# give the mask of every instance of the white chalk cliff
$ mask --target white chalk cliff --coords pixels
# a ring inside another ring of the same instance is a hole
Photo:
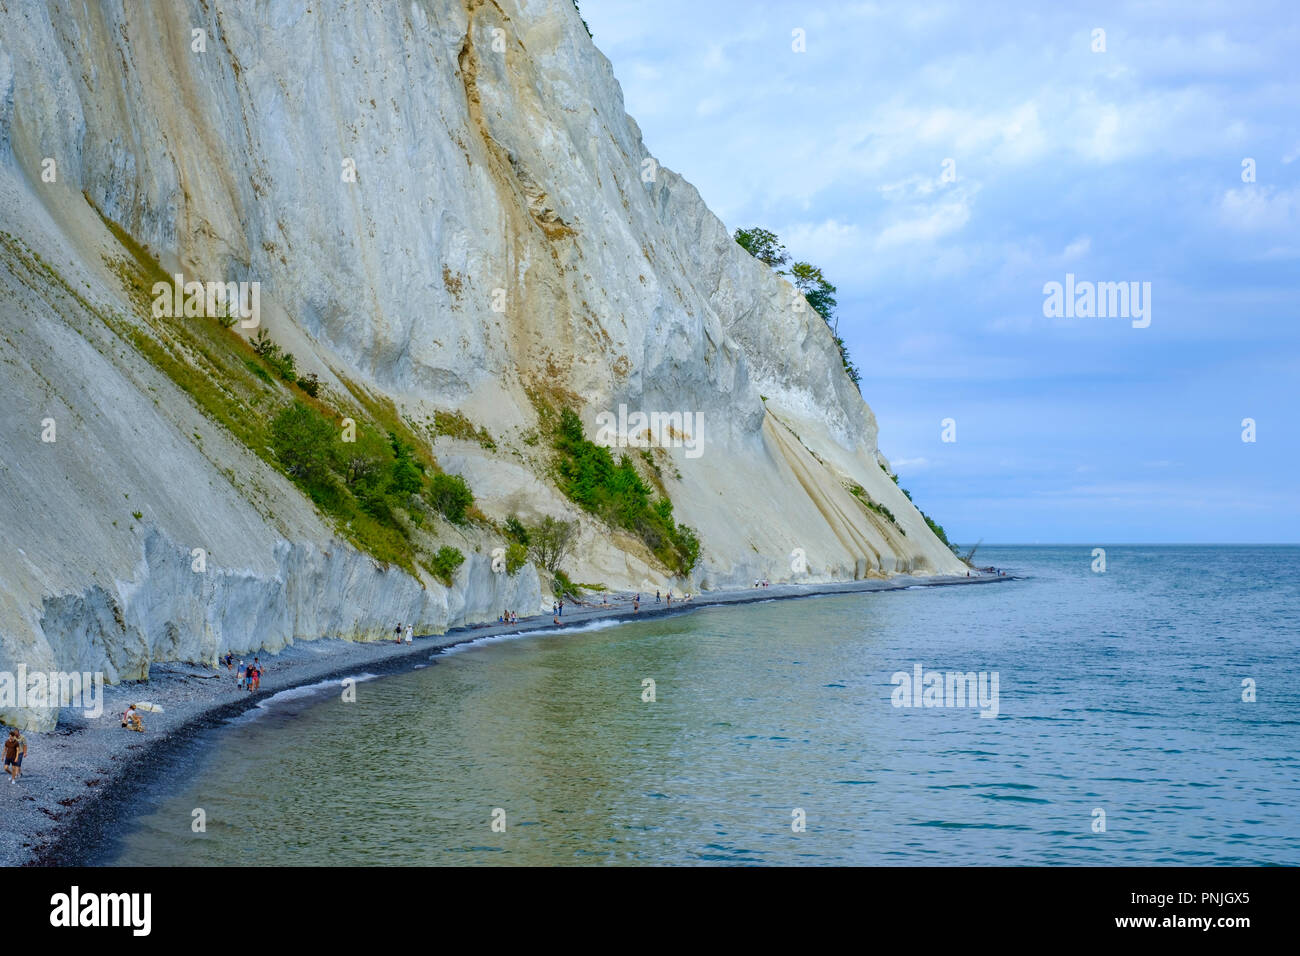
[[[784,281],[738,246],[688,182],[654,162],[606,60],[588,36],[570,0],[416,0],[348,3],[313,0],[191,0],[163,3],[0,0],[0,519],[0,670],[100,670],[112,681],[145,677],[150,660],[212,661],[218,654],[328,636],[376,638],[401,619],[427,632],[495,616],[503,606],[534,612],[547,598],[537,572],[492,573],[490,531],[441,529],[468,557],[449,588],[358,552],[284,475],[201,409],[122,329],[153,335],[112,263],[128,254],[106,220],[149,251],[170,275],[261,282],[261,323],[336,395],[359,385],[416,422],[454,410],[491,432],[496,448],[444,435],[430,441],[439,466],[466,478],[487,518],[581,517],[582,542],[567,568],[572,578],[616,587],[745,585],[755,578],[819,581],[881,573],[965,571],[881,467],[874,416],[844,372],[829,330]],[[690,581],[674,580],[643,545],[575,508],[551,481],[532,398],[538,390],[574,396],[590,437],[596,413],[619,408],[699,413],[702,454],[667,448],[662,478],[678,519],[697,530],[703,549]],[[52,710],[0,708],[4,720],[49,728]],[[896,516],[893,522],[864,507],[852,484]],[[865,391],[870,392],[871,357],[860,356]]]

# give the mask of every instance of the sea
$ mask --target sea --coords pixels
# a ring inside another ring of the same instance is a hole
[[[1297,668],[1300,546],[1108,546],[1101,566],[1094,546],[982,547],[975,562],[1003,568],[1016,579],[992,584],[821,596],[695,610],[667,618],[557,630],[468,644],[416,661],[408,672],[287,692],[200,738],[185,758],[124,806],[98,865],[1102,865],[1300,865],[1300,672]]]

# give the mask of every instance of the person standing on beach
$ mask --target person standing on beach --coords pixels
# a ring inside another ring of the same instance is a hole
[[[659,590],[656,590],[656,595],[655,600],[656,604],[661,602],[661,595]]]
[[[236,673],[237,681],[237,688],[243,691],[247,677],[247,669],[242,659],[241,659]]]
[[[17,736],[18,732],[16,728],[11,730],[4,744],[4,766],[5,772],[11,776],[11,783],[15,782],[13,778],[13,767],[18,749]]]
[[[17,748],[12,775],[12,779],[15,783],[21,776],[23,759],[27,752],[27,741],[19,728],[15,732],[15,737]]]
[[[253,664],[253,685],[252,689],[255,691],[260,689],[260,682],[262,671],[259,658],[255,657]]]
[[[413,625],[408,623],[406,627],[405,636],[405,643],[410,646],[413,642]]]
[[[558,604],[558,616],[562,616],[563,613],[564,601],[561,599]]]
[[[395,643],[400,644],[402,639],[402,625],[399,621],[396,625],[394,633],[395,633]]]

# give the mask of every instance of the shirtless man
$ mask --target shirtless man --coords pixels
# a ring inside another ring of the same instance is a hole
[[[15,782],[14,777],[14,765],[17,758],[18,746],[18,730],[12,728],[4,744],[4,766],[5,772],[11,776],[11,783]]]

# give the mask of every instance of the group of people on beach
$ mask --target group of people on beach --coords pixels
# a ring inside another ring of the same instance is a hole
[[[405,636],[405,643],[409,645],[413,643],[413,625],[409,623],[405,625],[405,630],[403,630],[403,626],[399,621],[395,627],[394,631],[396,644],[403,644],[403,633]]]
[[[766,588],[770,586],[769,580],[764,578],[765,579],[755,579],[754,584],[754,588]]]
[[[27,741],[19,729],[12,728],[4,744],[4,768],[6,773],[10,775],[12,783],[16,783],[21,776],[22,762],[27,752]]]
[[[665,592],[656,589],[655,598],[655,603],[661,603],[665,602],[670,607],[673,601],[673,591],[670,589]],[[642,600],[640,593],[638,591],[633,600],[633,605],[634,613],[639,613],[639,606]],[[685,592],[679,600],[683,602],[688,601],[692,598],[689,592]]]
[[[517,612],[513,612],[508,610],[503,610],[502,614],[498,619],[498,624],[511,624],[519,622]]]
[[[255,657],[252,663],[246,665],[243,660],[239,660],[236,675],[236,685],[238,689],[253,692],[259,690],[263,671],[259,658]],[[229,671],[234,669],[234,659],[232,653],[227,653],[222,660]]]

